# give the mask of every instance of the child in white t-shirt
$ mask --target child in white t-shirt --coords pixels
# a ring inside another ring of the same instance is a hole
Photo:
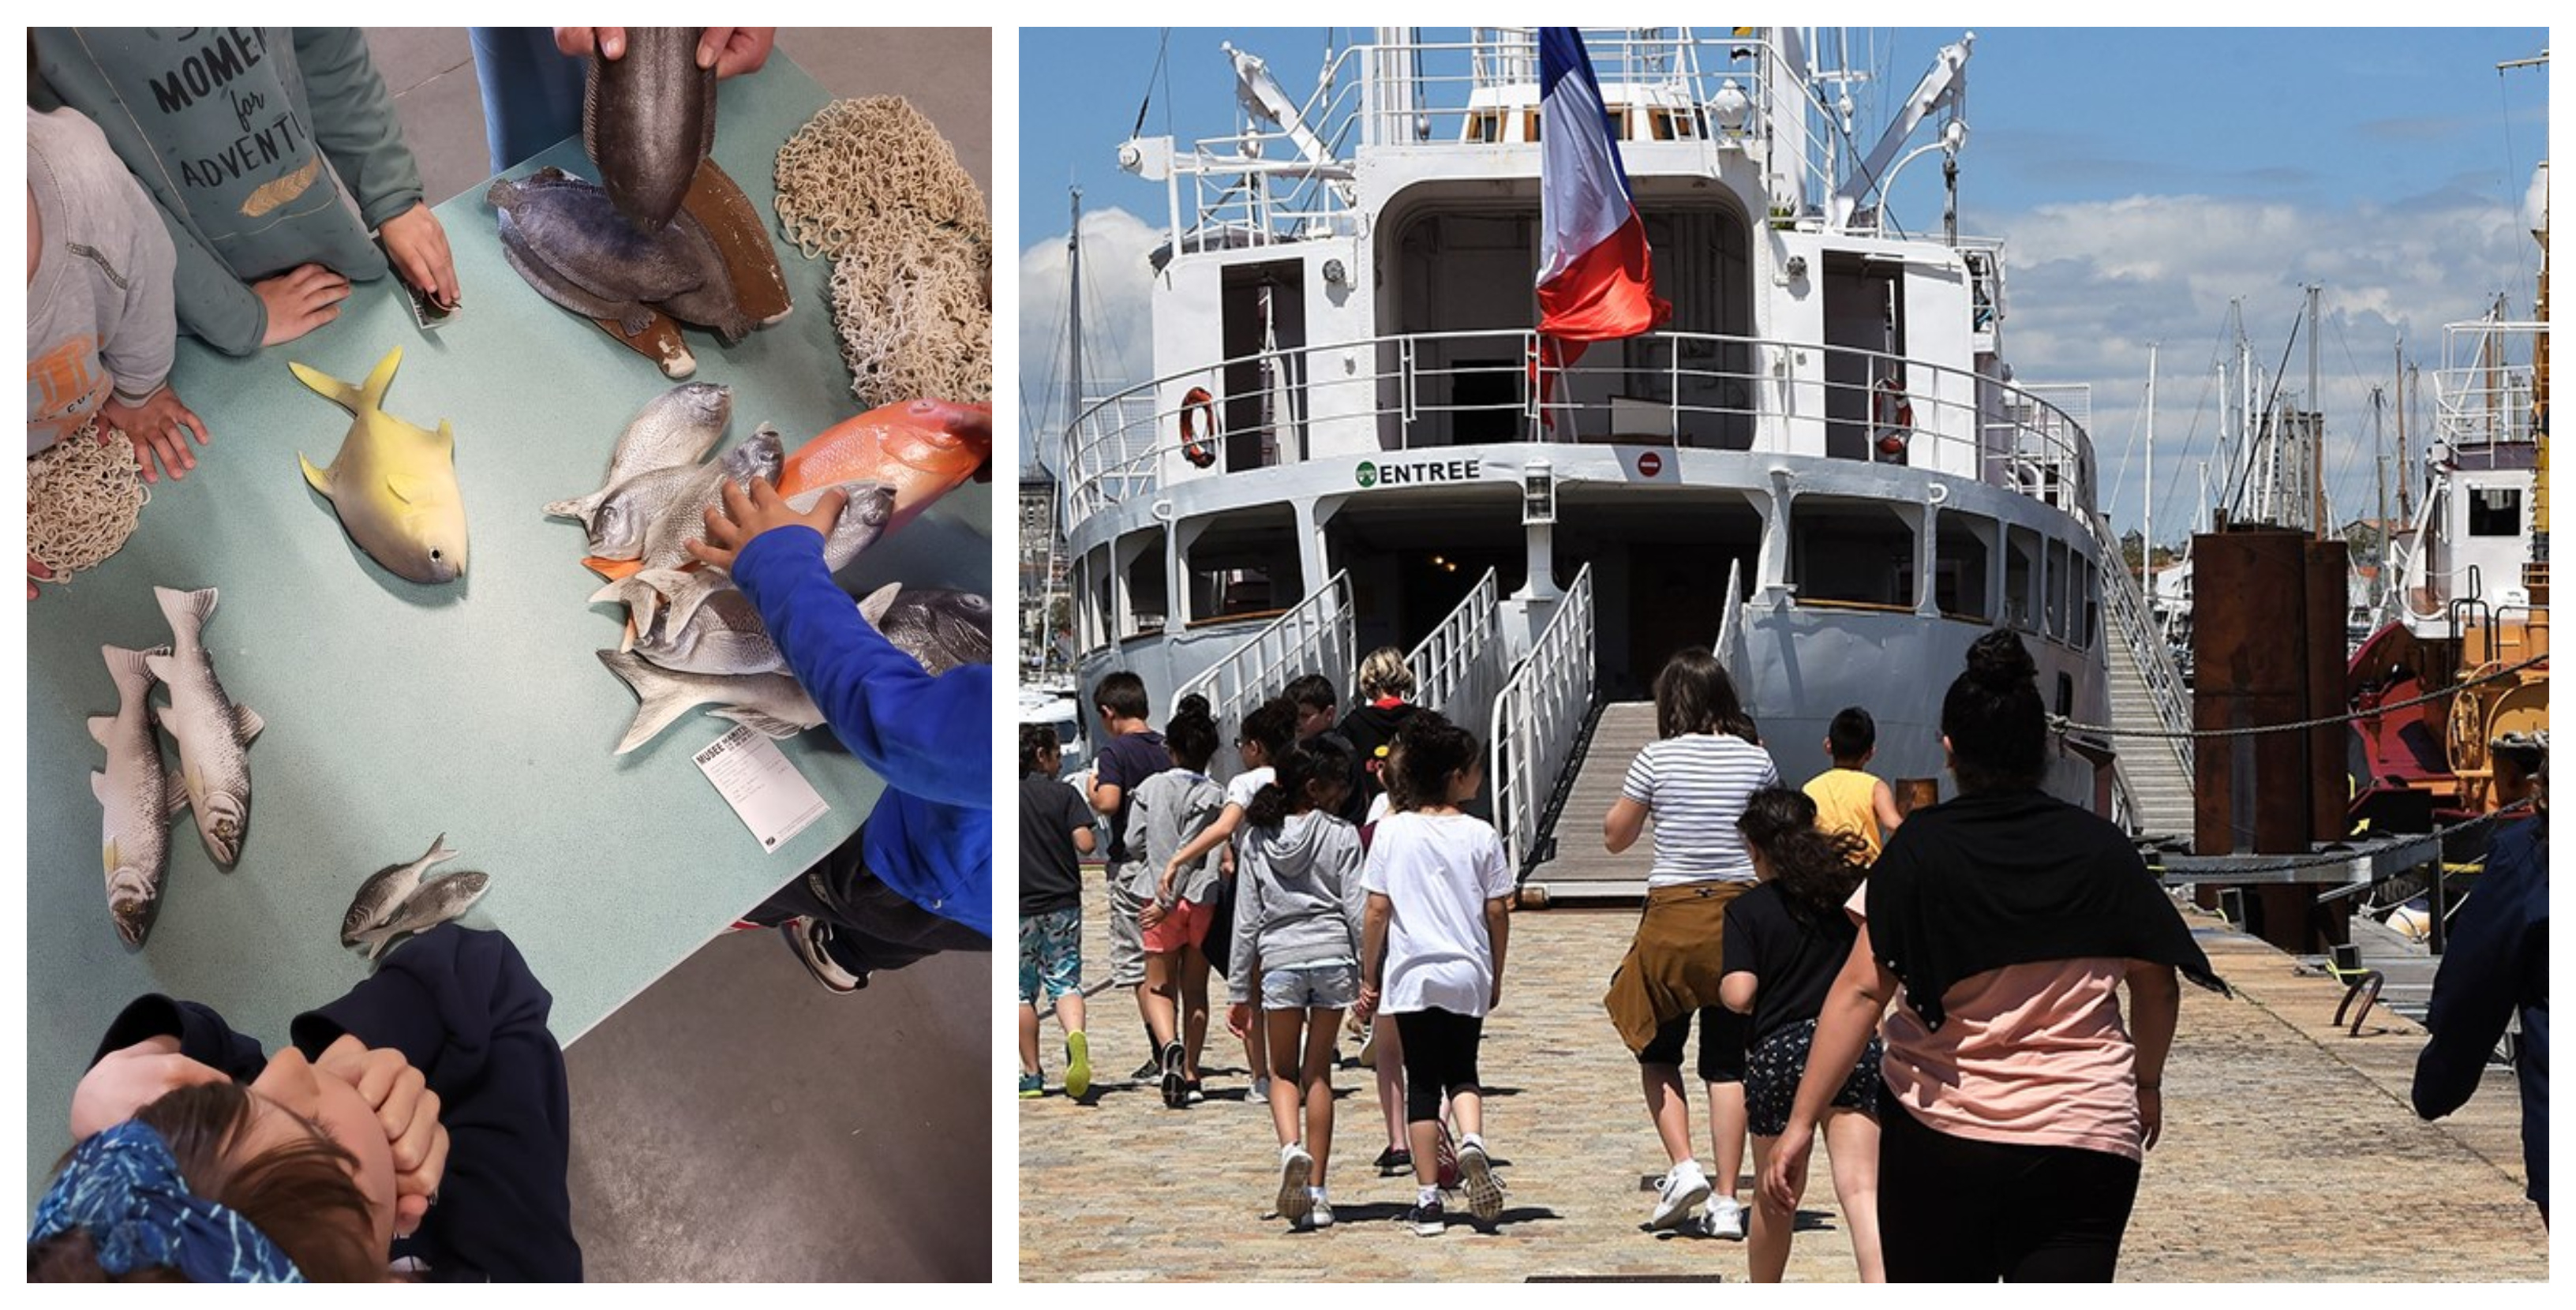
[[[1500,1216],[1502,1197],[1482,1136],[1481,1092],[1476,1063],[1484,1017],[1500,998],[1513,878],[1500,841],[1490,825],[1459,810],[1481,787],[1482,769],[1472,736],[1428,710],[1414,716],[1399,730],[1400,809],[1377,824],[1363,870],[1367,892],[1359,1014],[1385,1009],[1402,1039],[1408,1133],[1419,1196],[1408,1218],[1420,1236],[1437,1236],[1447,1222],[1438,1187],[1437,1145],[1442,1097],[1447,1096],[1459,1130],[1457,1173],[1475,1219],[1488,1227]]]

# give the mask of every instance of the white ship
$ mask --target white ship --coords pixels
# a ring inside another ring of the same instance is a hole
[[[2000,623],[2024,632],[2052,710],[2081,725],[2110,722],[2114,676],[2138,689],[2123,712],[2180,724],[2187,704],[2097,509],[2084,389],[2016,386],[2003,346],[2009,303],[2001,242],[1899,225],[1886,188],[1910,166],[1945,170],[1954,215],[1971,34],[1946,47],[1865,149],[1833,38],[1799,28],[1584,32],[1673,319],[1654,333],[1596,345],[1561,376],[1535,368],[1542,116],[1535,32],[1481,27],[1445,40],[1387,27],[1328,56],[1319,90],[1300,103],[1247,51],[1229,49],[1244,111],[1234,132],[1191,142],[1148,136],[1119,146],[1122,165],[1165,188],[1168,240],[1153,260],[1153,380],[1083,408],[1057,456],[1081,685],[1123,668],[1143,675],[1159,720],[1184,692],[1209,694],[1225,727],[1299,673],[1322,672],[1347,689],[1357,654],[1384,644],[1411,649],[1422,700],[1491,741],[1490,810],[1524,876],[1542,892],[1635,894],[1645,865],[1598,861],[1593,825],[1634,748],[1652,734],[1651,678],[1674,649],[1710,645],[1733,672],[1786,777],[1815,773],[1830,716],[1857,703],[1877,717],[1881,776],[1942,778],[1938,703],[1971,641]],[[2149,820],[2140,769],[2171,779],[2182,752],[2153,743],[2149,760],[2114,761],[2107,744],[2062,737],[2051,761],[2053,791],[2170,832],[2188,824],[2188,789]],[[1549,838],[1557,811],[1568,814],[1563,859]]]

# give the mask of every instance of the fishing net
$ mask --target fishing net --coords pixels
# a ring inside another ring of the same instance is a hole
[[[132,442],[123,432],[111,429],[102,443],[95,421],[27,460],[28,552],[52,571],[56,582],[68,582],[69,575],[95,567],[117,552],[131,536],[149,494],[141,481]]]
[[[807,257],[832,256],[832,312],[857,399],[866,407],[923,397],[969,402],[989,401],[992,393],[990,290],[993,234],[984,196],[929,119],[900,97],[871,97],[831,102],[782,146],[776,165],[777,211],[783,230]]]

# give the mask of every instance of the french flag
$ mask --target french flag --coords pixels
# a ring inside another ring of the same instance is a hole
[[[1542,231],[1537,293],[1541,311],[1539,332],[1550,339],[1547,362],[1557,368],[1573,362],[1588,342],[1624,338],[1648,331],[1670,319],[1670,303],[1653,295],[1649,247],[1595,74],[1576,28],[1543,27],[1539,35],[1542,105]]]

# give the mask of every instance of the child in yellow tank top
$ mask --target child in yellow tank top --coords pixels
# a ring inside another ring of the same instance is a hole
[[[1822,830],[1849,832],[1865,844],[1869,861],[1874,863],[1883,848],[1886,835],[1902,822],[1889,784],[1864,770],[1874,753],[1876,724],[1866,710],[1854,705],[1839,712],[1831,722],[1825,745],[1834,766],[1805,783],[1803,790],[1817,805],[1816,826]]]

